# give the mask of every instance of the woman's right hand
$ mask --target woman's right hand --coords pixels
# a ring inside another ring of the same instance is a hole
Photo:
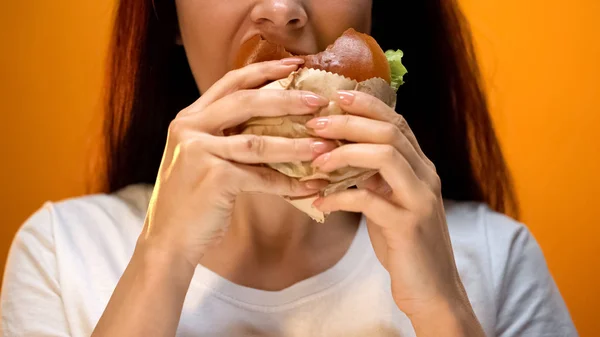
[[[309,161],[336,147],[334,143],[316,139],[294,139],[249,135],[223,136],[223,130],[236,126],[255,116],[276,116],[309,114],[328,104],[327,100],[311,92],[279,90],[253,90],[266,82],[285,78],[302,63],[302,59],[287,59],[253,64],[230,72],[217,82],[193,104],[180,112],[170,125],[167,142],[155,187],[139,243],[182,257],[195,267],[208,247],[221,239],[225,233],[229,224],[236,196],[244,192],[253,192],[292,196],[303,196],[315,193],[327,183],[318,181],[302,183],[269,168],[251,164],[296,161]]]

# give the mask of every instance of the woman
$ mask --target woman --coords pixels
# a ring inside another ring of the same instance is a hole
[[[6,270],[2,295],[2,322],[5,336],[430,336],[577,336],[575,329],[534,238],[524,226],[501,213],[517,214],[509,175],[492,128],[466,23],[453,0],[406,1],[396,12],[390,1],[278,0],[229,1],[213,0],[121,0],[116,20],[107,111],[107,193],[47,204],[29,219],[16,235]],[[398,94],[398,113],[368,95],[352,91],[340,92],[338,102],[350,116],[308,122],[326,139],[345,139],[355,143],[336,148],[331,142],[300,139],[222,137],[220,131],[257,115],[308,114],[329,102],[316,94],[298,91],[285,96],[250,89],[266,81],[285,77],[302,63],[296,59],[259,63],[232,71],[230,63],[242,42],[256,32],[295,51],[312,54],[326,47],[349,27],[372,34],[384,49],[403,48],[409,74]],[[324,185],[320,180],[304,184],[254,164],[309,159],[326,172],[347,165],[377,169],[380,173],[356,188],[316,200],[314,207],[332,213],[325,224],[317,224],[276,195],[310,195]]]

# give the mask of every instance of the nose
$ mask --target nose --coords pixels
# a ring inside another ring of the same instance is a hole
[[[268,28],[281,29],[298,29],[303,27],[307,21],[307,14],[301,1],[297,0],[266,0],[262,1],[259,1],[252,11],[251,16],[252,21],[258,24],[271,27]]]

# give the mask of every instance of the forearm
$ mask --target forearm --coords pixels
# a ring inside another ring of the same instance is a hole
[[[91,337],[118,336],[175,336],[181,313],[183,304],[194,270],[193,266],[183,260],[148,247],[138,246],[130,262],[118,284]]]
[[[440,337],[485,337],[485,333],[471,307],[468,303],[446,303],[433,305],[425,312],[409,317],[418,337],[427,337],[431,336]]]

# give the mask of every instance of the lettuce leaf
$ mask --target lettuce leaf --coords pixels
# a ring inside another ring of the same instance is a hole
[[[402,84],[404,84],[403,76],[407,73],[407,69],[405,67],[402,63],[403,52],[399,49],[395,51],[393,50],[388,50],[385,52],[391,71],[391,86],[396,92]]]

